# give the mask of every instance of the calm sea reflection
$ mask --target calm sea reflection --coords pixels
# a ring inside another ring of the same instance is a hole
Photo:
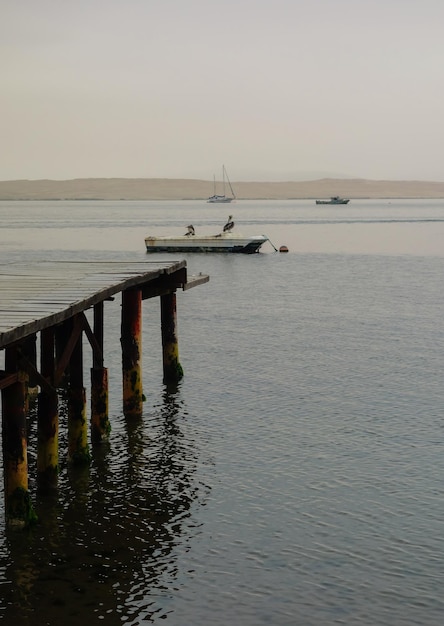
[[[256,256],[188,255],[189,273],[210,273],[210,283],[178,296],[180,356],[186,375],[177,388],[165,388],[161,379],[160,315],[156,301],[144,302],[144,391],[147,398],[142,420],[128,421],[121,415],[120,301],[105,303],[105,362],[110,371],[110,443],[93,449],[90,468],[71,468],[66,461],[66,417],[61,396],[61,473],[56,493],[38,494],[35,483],[36,427],[34,412],[29,419],[30,490],[41,522],[25,533],[6,531],[0,505],[0,620],[7,624],[141,624],[161,621],[176,626],[210,623],[219,626],[354,624],[369,626],[393,624],[435,626],[442,620],[444,468],[443,392],[444,336],[442,275],[444,268],[444,209],[438,201],[354,201],[346,207],[318,208],[310,201],[280,202],[239,202],[229,207],[241,232],[266,233],[276,246],[287,244],[290,254],[275,254],[271,246]],[[150,260],[142,246],[147,232],[177,232],[190,222],[199,230],[213,230],[228,217],[207,203],[4,203],[0,203],[0,260],[58,258]],[[89,351],[85,347],[85,371],[89,370]]]

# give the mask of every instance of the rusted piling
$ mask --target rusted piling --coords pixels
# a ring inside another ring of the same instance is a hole
[[[86,415],[86,391],[83,384],[83,357],[82,332],[76,333],[75,327],[81,325],[80,315],[73,317],[74,325],[74,331],[71,337],[75,343],[70,358],[69,367],[68,410],[68,460],[76,464],[82,464],[90,461],[90,456],[88,442],[88,427]]]
[[[58,477],[58,444],[59,428],[58,399],[56,391],[52,386],[54,382],[55,364],[55,336],[54,327],[41,330],[41,364],[40,371],[43,378],[47,380],[48,385],[42,388],[38,398],[38,425],[37,478],[39,487],[44,489],[56,486]]]
[[[27,393],[28,375],[20,369],[19,354],[17,346],[12,346],[5,349],[5,372],[13,376],[15,382],[2,389],[2,423],[5,505],[7,524],[11,526],[25,526],[35,519],[35,515],[31,503],[28,490],[28,472],[26,422]]]
[[[121,338],[122,356],[123,391],[123,412],[125,416],[132,417],[141,417],[143,410],[143,393],[142,388],[141,365],[142,335],[142,294],[140,289],[130,289],[122,292]]]
[[[54,327],[55,337],[55,347],[56,361],[57,365],[62,364],[55,373],[57,387],[66,387],[68,381],[69,371],[67,367],[67,361],[65,356],[69,338],[72,328],[72,323],[68,323],[68,320]]]
[[[169,383],[178,382],[183,376],[183,369],[179,361],[178,335],[177,332],[177,313],[176,292],[171,292],[160,297],[161,309],[161,330],[163,358],[163,378],[165,383]]]
[[[108,370],[105,368],[91,368],[91,439],[92,443],[100,443],[108,439],[111,428],[108,413]]]
[[[109,420],[108,409],[109,402],[108,397],[108,370],[104,366],[103,350],[104,342],[104,303],[102,302],[94,306],[94,333],[95,343],[93,346],[93,366],[91,370],[91,439],[92,443],[100,443],[108,438],[111,428]]]

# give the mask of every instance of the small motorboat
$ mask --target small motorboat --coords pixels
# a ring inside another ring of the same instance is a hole
[[[245,236],[239,233],[233,233],[234,223],[230,214],[228,221],[224,226],[222,232],[214,235],[196,235],[194,227],[191,224],[187,226],[187,231],[184,235],[174,236],[146,236],[145,243],[147,252],[179,252],[183,253],[194,252],[242,253],[243,254],[250,254],[258,252],[262,245],[269,240],[265,235]]]
[[[340,196],[334,196],[327,200],[316,200],[316,204],[339,205],[341,205],[348,204],[350,200],[345,198],[341,198]]]

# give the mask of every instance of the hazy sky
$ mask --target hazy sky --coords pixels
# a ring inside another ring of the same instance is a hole
[[[318,174],[383,179],[444,180],[444,0],[75,0],[2,0],[0,28],[1,116],[0,180],[20,179],[96,177],[174,177],[212,179],[225,163],[231,180],[296,180]]]

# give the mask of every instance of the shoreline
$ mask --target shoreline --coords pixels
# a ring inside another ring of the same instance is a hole
[[[24,201],[28,200],[41,201],[104,201],[108,200],[125,201],[137,200],[204,201],[213,193],[213,181],[193,179],[156,179],[97,178],[93,179],[49,180],[28,180],[0,181],[0,201]],[[398,181],[355,179],[321,179],[308,181],[261,182],[241,181],[231,183],[238,200],[306,200],[325,199],[336,195],[353,199],[444,199],[444,182],[422,181]]]

